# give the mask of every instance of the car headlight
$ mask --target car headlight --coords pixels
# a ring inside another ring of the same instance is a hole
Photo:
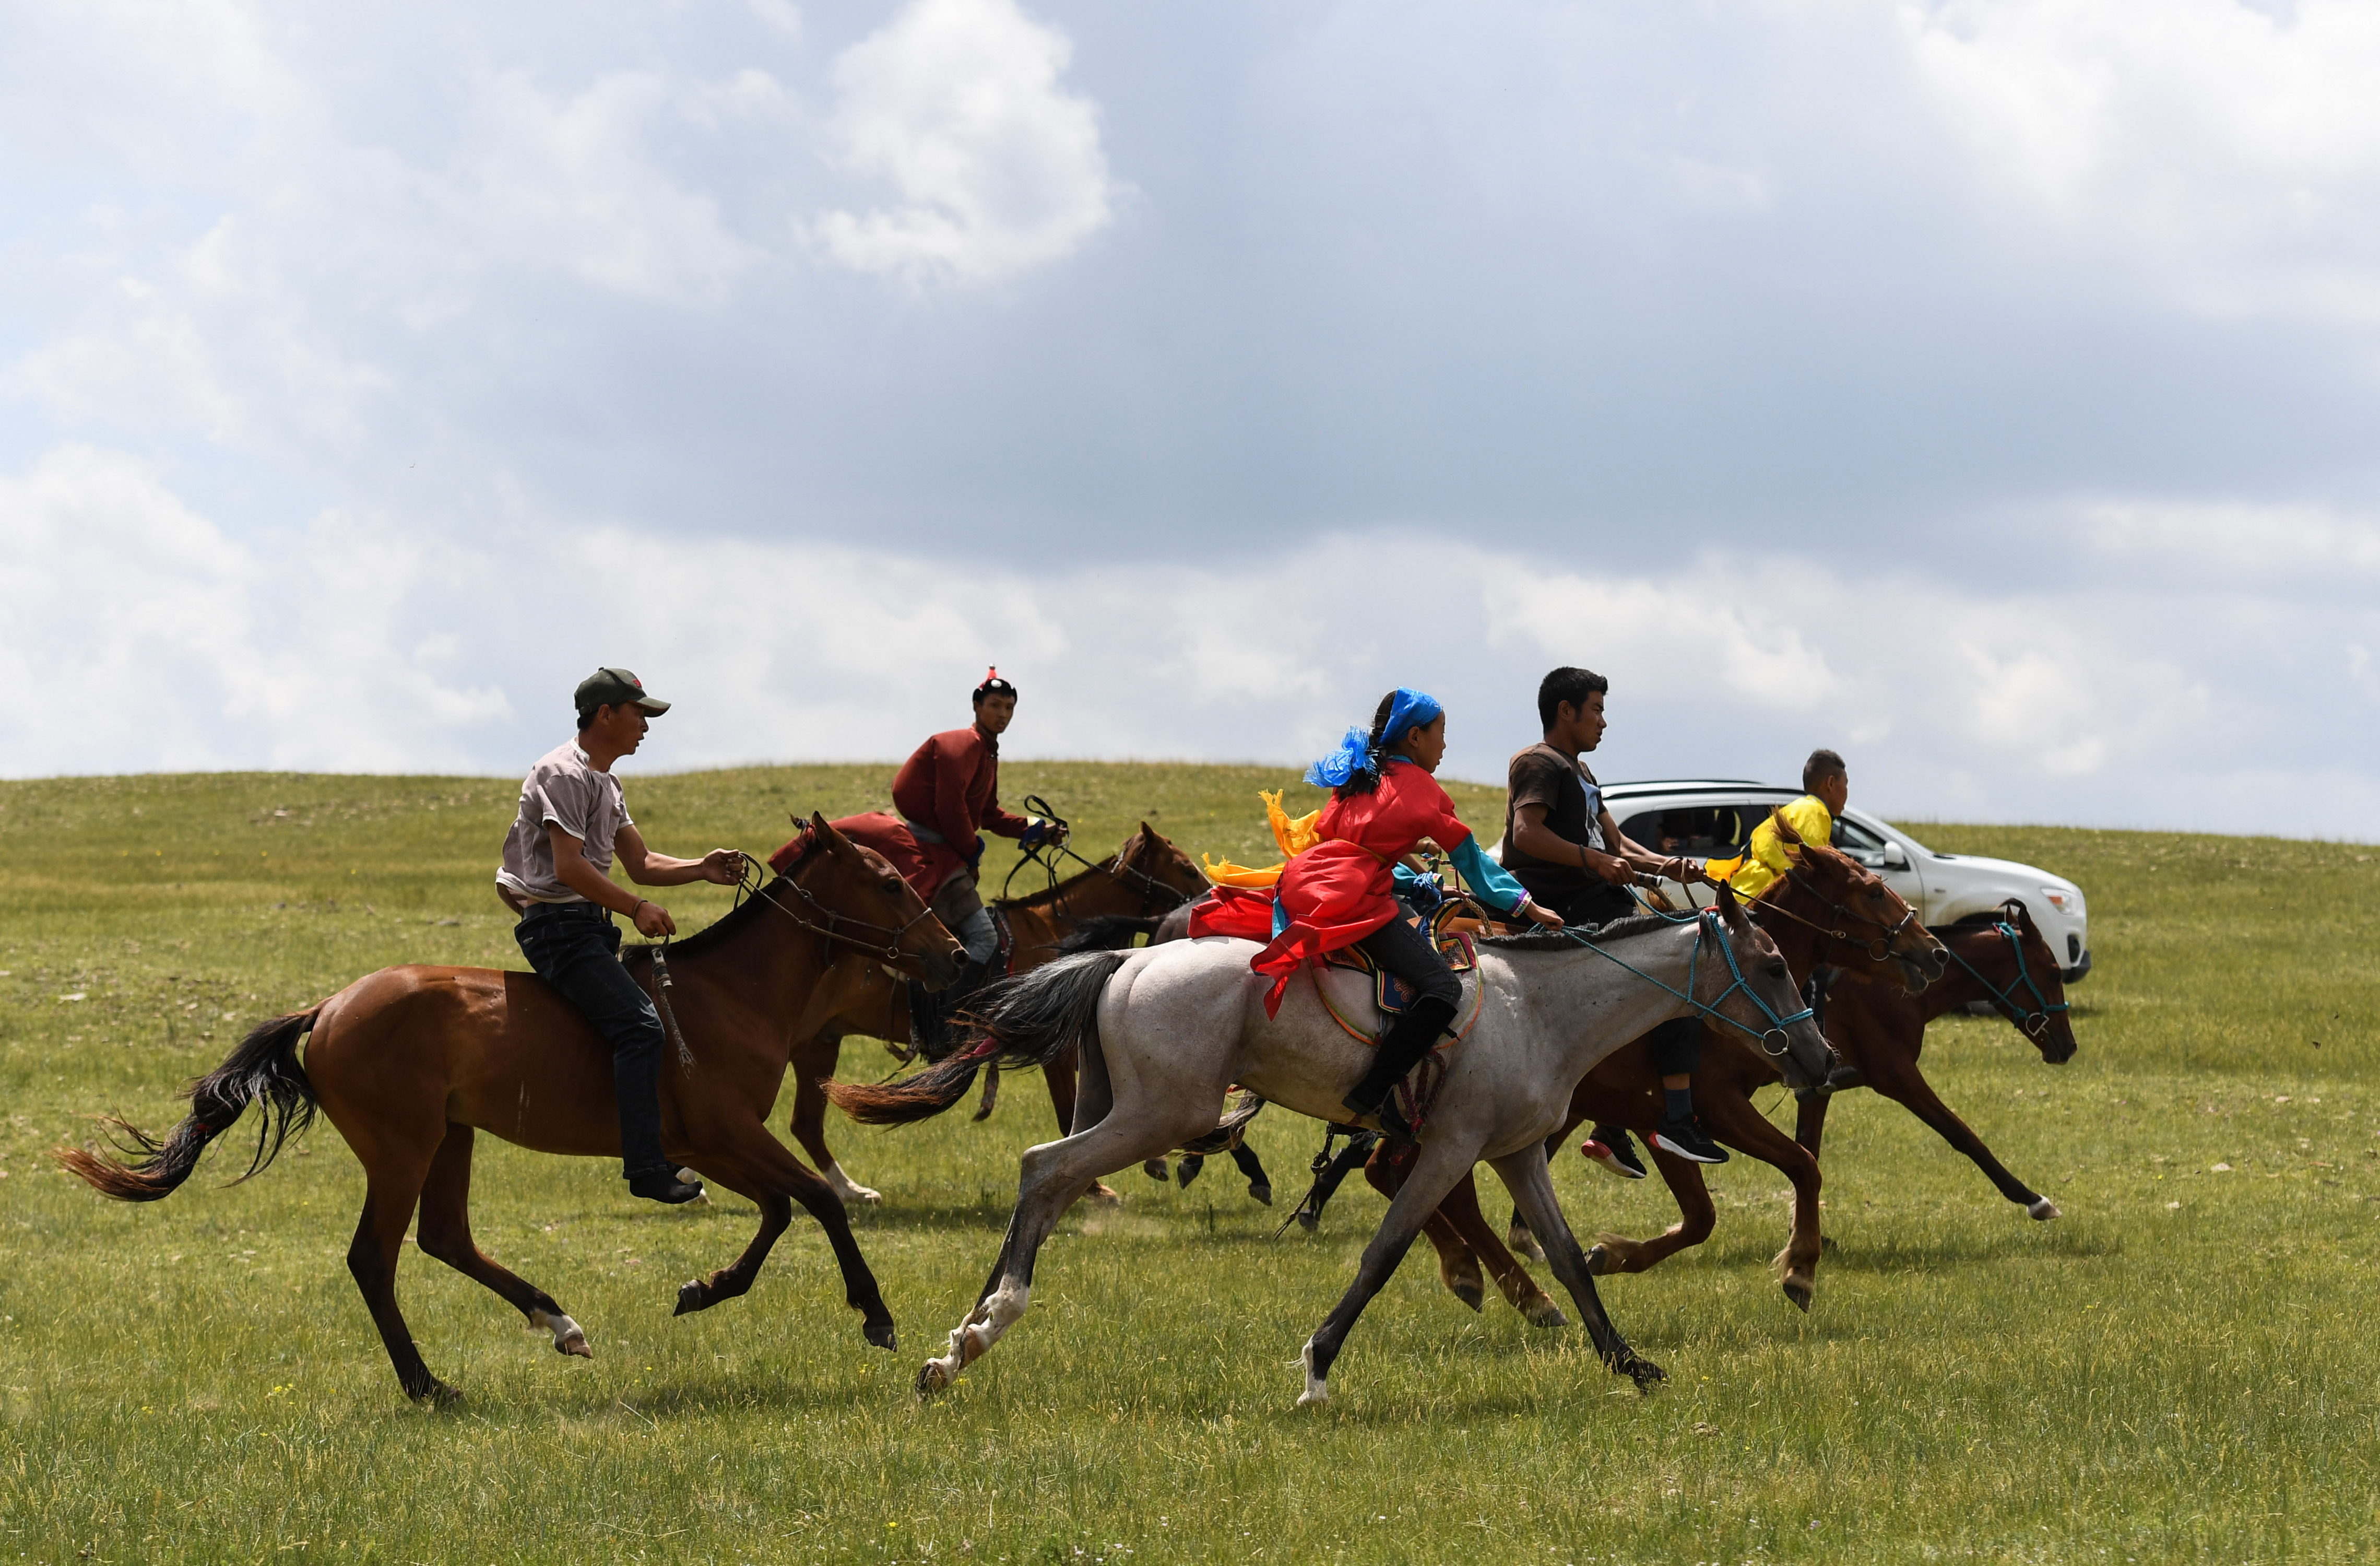
[[[2045,898],[2058,912],[2070,917],[2082,917],[2084,912],[2084,903],[2082,895],[2078,890],[2059,887],[2044,887],[2042,891]]]

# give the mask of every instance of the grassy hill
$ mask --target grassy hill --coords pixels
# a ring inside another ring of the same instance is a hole
[[[695,1560],[2356,1560],[2380,1534],[2380,1350],[2365,1328],[2380,1222],[2380,1104],[2370,1090],[2380,874],[2370,850],[2264,840],[1925,824],[1929,844],[2040,863],[2087,888],[2099,971],[2073,994],[2082,1055],[2053,1073],[2002,1023],[1958,1017],[1935,1026],[1926,1062],[1944,1096],[2070,1216],[2033,1225],[1904,1112],[1862,1093],[1836,1107],[1828,1144],[1829,1251],[1809,1316],[1789,1307],[1765,1268],[1784,1234],[1784,1182],[1746,1159],[1716,1172],[1722,1227],[1708,1246],[1603,1291],[1618,1322],[1674,1377],[1654,1398],[1623,1394],[1570,1330],[1463,1310],[1417,1255],[1365,1317],[1319,1418],[1293,1412],[1295,1348],[1343,1288],[1380,1206],[1351,1186],[1318,1237],[1282,1236],[1220,1163],[1185,1193],[1125,1172],[1123,1210],[1077,1211],[1044,1256],[1031,1315],[947,1402],[920,1409],[908,1378],[966,1305],[999,1241],[1021,1147],[1049,1135],[1047,1101],[1017,1081],[989,1124],[956,1117],[893,1134],[830,1128],[846,1167],[888,1196],[856,1220],[903,1331],[897,1355],[864,1347],[813,1225],[796,1224],[747,1300],[672,1320],[674,1284],[741,1250],[754,1217],[737,1199],[686,1213],[627,1202],[612,1168],[481,1146],[474,1218],[483,1246],[557,1295],[591,1332],[596,1362],[561,1361],[477,1285],[408,1253],[399,1286],[427,1356],[469,1400],[440,1416],[404,1404],[342,1262],[361,1179],[328,1125],[256,1183],[225,1190],[225,1155],[164,1205],[114,1207],[50,1170],[42,1154],[110,1108],[155,1124],[248,1024],[395,961],[520,964],[489,883],[515,781],[235,774],[0,783],[0,1559]],[[1144,819],[1188,848],[1247,859],[1269,847],[1254,790],[1294,782],[1272,769],[1019,763],[1003,770],[1008,797],[1046,794],[1097,857]],[[883,802],[891,766],[760,768],[631,780],[631,808],[661,849],[773,848],[792,811],[844,814]],[[1579,1229],[1653,1232],[1675,1216],[1659,1185],[1622,1187],[1565,1156],[1556,1180]],[[1292,1202],[1318,1128],[1276,1112],[1252,1138]],[[724,892],[687,889],[668,898],[688,928],[724,909]],[[1464,819],[1494,836],[1500,792],[1457,786]],[[886,1057],[855,1040],[844,1069],[881,1075]]]

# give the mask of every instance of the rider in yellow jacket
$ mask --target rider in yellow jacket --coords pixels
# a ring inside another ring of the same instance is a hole
[[[1814,751],[1805,762],[1802,779],[1806,794],[1761,821],[1752,833],[1747,853],[1729,880],[1739,899],[1755,899],[1793,867],[1788,844],[1779,838],[1776,818],[1779,815],[1803,843],[1830,846],[1834,819],[1848,804],[1848,777],[1843,758],[1828,748]]]

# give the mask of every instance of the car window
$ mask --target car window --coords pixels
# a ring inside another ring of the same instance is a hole
[[[1734,806],[1676,807],[1641,812],[1620,823],[1623,836],[1658,854],[1726,857],[1741,853],[1747,842],[1749,830],[1762,816]]]
[[[1886,865],[1885,841],[1880,835],[1847,818],[1837,818],[1833,827],[1834,846],[1864,867],[1870,868],[1881,868]]]

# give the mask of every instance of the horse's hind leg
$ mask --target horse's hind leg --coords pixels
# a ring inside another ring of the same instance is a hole
[[[432,1161],[419,1198],[419,1248],[491,1290],[523,1313],[531,1327],[550,1332],[557,1353],[592,1359],[584,1331],[547,1293],[494,1262],[477,1247],[469,1227],[468,1205],[475,1130],[468,1124],[452,1123]]]
[[[1439,1212],[1495,1279],[1506,1301],[1536,1327],[1556,1328],[1567,1325],[1567,1319],[1553,1300],[1536,1282],[1521,1261],[1498,1239],[1479,1207],[1475,1177],[1467,1171],[1441,1204]]]
[[[820,1079],[832,1075],[838,1068],[842,1033],[832,1026],[795,1048],[790,1064],[796,1093],[789,1129],[820,1176],[844,1202],[880,1202],[881,1193],[853,1182],[842,1170],[824,1135],[827,1102]]]
[[[1077,1091],[1080,1054],[1079,1046],[1071,1046],[1041,1069],[1053,1111],[1060,1140],[1088,1125],[1082,1123]],[[1095,1202],[1105,1205],[1122,1205],[1123,1196],[1101,1180],[1093,1180],[1085,1192]],[[1167,1179],[1162,1157],[1147,1160],[1144,1171],[1160,1182]],[[1093,1120],[1105,1116],[1107,1096],[1101,1092],[1098,1113]]]
[[[1715,1208],[1700,1165],[1656,1148],[1648,1148],[1655,1167],[1678,1204],[1681,1219],[1661,1234],[1646,1240],[1635,1240],[1610,1232],[1600,1233],[1589,1261],[1590,1271],[1598,1274],[1646,1272],[1678,1252],[1703,1244],[1714,1230]]]
[[[1510,1190],[1533,1230],[1548,1251],[1550,1264],[1580,1310],[1598,1354],[1615,1372],[1630,1375],[1639,1388],[1666,1378],[1660,1367],[1636,1354],[1620,1335],[1602,1306],[1585,1257],[1560,1208],[1541,1147],[1533,1145],[1494,1160],[1492,1165]]]
[[[417,1349],[397,1304],[395,1285],[397,1260],[407,1225],[413,1215],[435,1146],[425,1140],[419,1147],[358,1149],[366,1159],[367,1195],[346,1260],[407,1398],[450,1402],[459,1396],[431,1373]]]
[[[1702,1115],[1709,1133],[1726,1144],[1778,1168],[1793,1184],[1794,1196],[1791,1238],[1775,1260],[1783,1292],[1800,1308],[1807,1311],[1815,1290],[1815,1273],[1821,1253],[1819,1217],[1822,1177],[1817,1159],[1761,1114],[1749,1098],[1737,1091],[1714,1091],[1702,1103]]]
[[[1444,1212],[1443,1204],[1424,1221],[1423,1233],[1436,1253],[1441,1284],[1467,1307],[1478,1312],[1484,1305],[1484,1282],[1478,1256]],[[1395,1158],[1382,1158],[1377,1151],[1365,1164],[1366,1181],[1391,1201],[1402,1184],[1407,1165]]]
[[[1038,1250],[1069,1206],[1103,1175],[1210,1131],[1220,1117],[1222,1092],[1219,1086],[1210,1096],[1186,1092],[1168,1096],[1169,1108],[1144,1115],[1111,1112],[1083,1132],[1027,1149],[1021,1159],[1018,1200],[999,1255],[974,1307],[950,1335],[947,1351],[920,1367],[916,1386],[922,1396],[946,1388],[1026,1312]],[[1202,1097],[1208,1106],[1203,1112],[1194,1106]]]

